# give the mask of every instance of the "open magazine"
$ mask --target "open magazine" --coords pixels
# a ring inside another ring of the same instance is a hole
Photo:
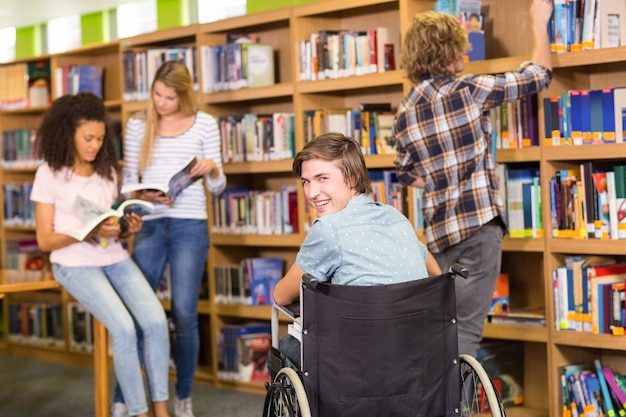
[[[140,183],[124,184],[121,189],[120,193],[125,194],[130,192],[143,190],[160,191],[173,199],[187,187],[202,177],[203,176],[190,177],[189,174],[192,168],[197,162],[197,158],[193,157],[180,169],[170,177],[166,184],[146,183]]]
[[[154,209],[154,205],[150,202],[138,199],[129,199],[117,204],[110,208],[100,206],[92,202],[81,196],[77,196],[73,206],[74,212],[81,221],[81,225],[64,231],[62,233],[70,236],[80,241],[82,241],[96,228],[103,222],[110,218],[114,218],[119,221],[122,232],[126,229],[123,218],[125,214],[135,213],[141,216],[152,213]],[[105,246],[104,242],[100,242]]]

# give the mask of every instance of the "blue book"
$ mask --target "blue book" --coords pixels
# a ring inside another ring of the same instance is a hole
[[[96,65],[77,65],[76,68],[75,77],[73,80],[75,88],[73,91],[76,93],[85,92],[90,92],[103,99],[103,68]]]
[[[581,100],[580,98],[581,108],[580,112],[582,129],[583,144],[587,145],[593,142],[592,134],[591,117],[591,99],[589,90],[581,90]]]
[[[603,138],[603,121],[602,94],[602,90],[590,90],[590,111],[591,121],[592,143],[595,144],[599,144],[603,143],[602,136]]]
[[[581,114],[582,108],[582,102],[581,92],[578,90],[571,90],[570,93],[570,105],[571,135],[571,139],[572,145],[583,145],[582,132],[582,118]]]
[[[595,359],[594,364],[596,369],[596,373],[599,383],[602,394],[603,401],[605,406],[605,414],[609,417],[615,417],[615,411],[612,404],[612,400],[610,394],[609,389],[602,370],[602,365],[600,359]]]
[[[604,88],[601,90],[602,112],[603,136],[603,143],[616,143],[616,131],[614,103],[614,92],[612,88]]]

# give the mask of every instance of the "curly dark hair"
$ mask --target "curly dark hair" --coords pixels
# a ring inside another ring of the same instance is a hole
[[[57,171],[64,167],[72,167],[75,162],[75,138],[76,130],[84,123],[88,121],[105,122],[105,133],[103,145],[92,164],[96,173],[105,178],[112,180],[114,170],[118,169],[118,163],[111,129],[103,101],[92,93],[84,92],[74,95],[66,95],[55,100],[44,115],[43,120],[37,131],[36,140],[36,148],[40,156],[50,167],[53,171]]]

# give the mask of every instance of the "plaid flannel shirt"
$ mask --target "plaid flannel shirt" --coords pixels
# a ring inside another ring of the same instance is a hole
[[[491,127],[487,110],[507,102],[511,102],[546,89],[551,81],[552,73],[545,67],[525,61],[517,70],[501,74],[456,76],[451,74],[424,77],[419,85],[415,86],[400,105],[393,127],[393,134],[397,141],[396,169],[400,182],[410,186],[419,176],[424,179],[423,209],[425,234],[430,252],[438,253],[466,239],[486,223],[504,213],[503,203],[497,187],[494,157],[491,151]]]

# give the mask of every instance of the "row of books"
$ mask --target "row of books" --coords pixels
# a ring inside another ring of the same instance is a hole
[[[273,305],[273,292],[275,284],[284,276],[284,260],[280,258],[246,258],[241,260],[239,264],[219,265],[214,267],[215,277],[215,299],[217,303],[224,304],[257,305]]]
[[[626,118],[626,87],[584,90],[564,90],[560,96],[544,97],[543,102],[543,110],[545,133],[545,144],[549,146],[607,144],[624,142],[624,137]]]
[[[464,58],[466,62],[471,62],[485,60],[485,40],[484,27],[485,15],[481,12],[482,8],[482,4],[481,0],[436,0],[434,8],[435,11],[449,14],[458,18],[461,23],[462,27],[466,30],[471,47]]]
[[[505,204],[505,219],[508,226],[508,237],[516,238],[542,237],[544,234],[541,205],[541,185],[539,179],[539,169],[534,167],[523,167],[515,168],[500,163],[496,168],[499,179],[499,191]]]
[[[554,10],[549,26],[549,39],[552,53],[576,52],[586,50],[622,46],[626,37],[626,27],[624,23],[626,16],[626,4],[620,0],[553,0]]]
[[[496,324],[519,325],[542,327],[546,326],[545,308],[541,306],[537,307],[511,308],[510,298],[509,275],[503,272],[499,274],[492,299],[492,303],[487,316],[487,322]]]
[[[253,381],[269,381],[270,376],[267,367],[267,360],[271,346],[271,329],[269,324],[252,322],[244,324],[228,324],[223,326],[221,333],[217,334],[218,377],[222,379],[236,380],[244,382]]]
[[[65,347],[63,327],[62,303],[38,302],[8,303],[8,339],[13,342],[36,345],[59,347]]]
[[[122,62],[124,74],[124,84],[123,101],[136,101],[147,100],[150,95],[150,88],[156,72],[162,63],[166,61],[178,61],[184,63],[188,68],[194,84],[193,88],[195,92],[199,91],[196,48],[192,46],[174,46],[165,48],[137,48],[127,49],[122,52]]]
[[[304,121],[305,143],[324,133],[333,132],[338,132],[354,139],[360,143],[364,154],[371,155],[392,154],[396,152],[396,142],[392,134],[392,130],[395,114],[392,110],[391,103],[360,103],[358,109],[344,108],[327,108],[304,111]]]
[[[596,359],[593,364],[585,363],[574,363],[560,367],[560,377],[562,416],[581,416],[592,417],[624,415],[626,411],[626,376],[615,372],[612,367],[603,365],[600,359]]]
[[[626,165],[617,165],[607,168],[589,161],[580,164],[578,169],[566,169],[557,171],[554,177],[550,179],[550,220],[553,237],[560,238],[597,239],[626,239],[626,218],[624,214],[626,209]]]
[[[304,81],[330,79],[390,71],[399,68],[400,44],[400,35],[397,28],[380,26],[373,30],[322,30],[312,33],[309,38],[298,42],[299,60],[299,71],[300,81]]]
[[[51,73],[49,60],[41,60],[37,61],[24,62],[0,66],[0,111],[4,111],[43,106],[50,104]]]
[[[407,189],[404,185],[400,183],[394,170],[370,170],[369,175],[372,183],[373,193],[372,197],[374,201],[380,202],[384,204],[389,204],[408,216]]]
[[[507,341],[483,340],[479,345],[476,355],[476,359],[480,362],[492,381],[495,388],[498,392],[503,405],[508,406],[518,406],[524,404],[524,343],[517,341]]]
[[[535,94],[530,96],[526,96],[519,100],[503,104],[497,107],[491,108],[489,112],[492,130],[492,140],[495,145],[496,149],[511,149],[535,146],[539,146],[539,140],[538,99],[536,94]]]
[[[267,86],[275,84],[276,80],[274,50],[272,45],[259,43],[246,37],[224,45],[201,45],[203,80],[203,93],[210,93],[220,91]]]
[[[294,113],[280,112],[271,114],[248,114],[236,116],[218,117],[218,121],[222,143],[222,159],[224,163],[292,159],[295,155]]]
[[[280,191],[257,191],[239,188],[227,188],[222,194],[213,197],[213,222],[212,229],[214,233],[231,234],[289,234],[298,233],[297,196],[297,190],[295,185],[283,185]]]
[[[80,64],[76,65],[66,65],[55,68],[54,77],[55,75],[55,92],[54,97],[58,98],[64,95],[73,95],[82,92],[89,92],[103,99],[104,68],[98,65]]]
[[[35,238],[16,238],[6,240],[6,263],[3,267],[7,281],[8,283],[29,282],[35,282],[50,279],[50,275],[51,269],[48,254],[41,251]]]
[[[2,159],[1,164],[3,168],[25,168],[36,167],[41,163],[41,159],[38,157],[35,146],[36,133],[36,129],[17,129],[13,130],[7,130],[2,133]]]
[[[22,183],[8,183],[3,185],[4,207],[4,225],[11,227],[19,226],[20,227],[35,227],[34,203],[30,199],[33,184],[30,182]]]
[[[69,325],[69,346],[70,350],[93,352],[94,347],[93,330],[93,315],[83,305],[76,301],[69,301],[67,305]]]
[[[564,264],[553,270],[552,274],[554,314],[555,318],[554,325],[557,330],[570,330],[606,334],[623,335],[625,322],[624,315],[624,284],[626,277],[626,264],[616,262],[613,258],[602,256],[566,256]]]

